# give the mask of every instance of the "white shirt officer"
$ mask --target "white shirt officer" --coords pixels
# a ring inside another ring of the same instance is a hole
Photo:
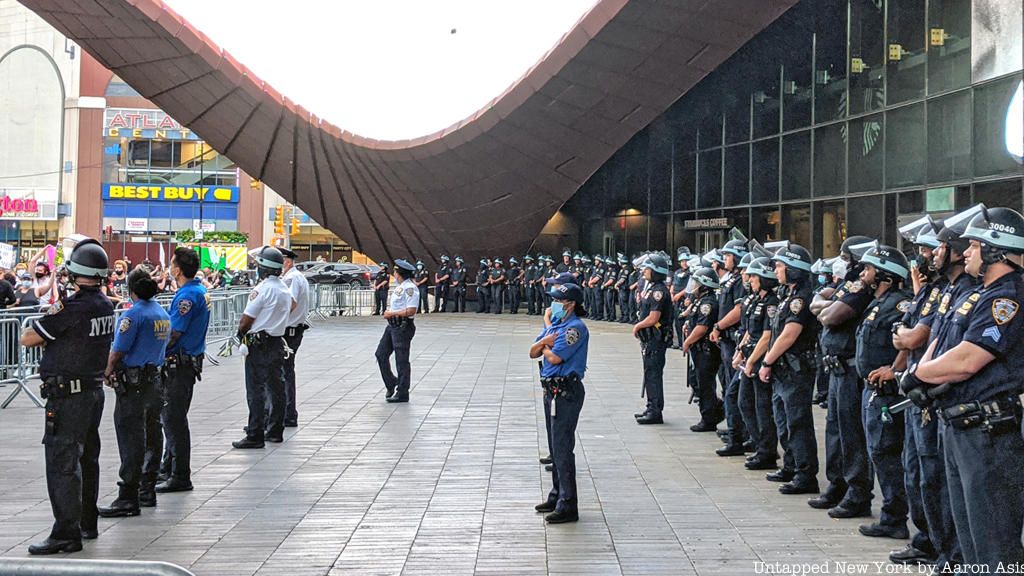
[[[250,294],[249,300],[243,314],[255,319],[248,333],[254,334],[263,331],[271,336],[278,337],[283,336],[288,325],[294,300],[291,291],[278,276],[271,275],[266,277]]]
[[[292,297],[296,304],[295,308],[290,312],[287,323],[287,327],[295,327],[305,324],[307,314],[309,310],[309,285],[308,281],[302,272],[292,266],[282,279],[284,283],[289,289]]]
[[[419,289],[415,284],[411,278],[405,280],[391,289],[389,300],[389,310],[400,311],[409,308],[417,308],[419,303]]]

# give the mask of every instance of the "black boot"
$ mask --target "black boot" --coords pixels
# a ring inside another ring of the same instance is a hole
[[[542,513],[548,513],[556,511],[557,500],[548,498],[550,499],[535,506],[535,511]]]
[[[142,507],[155,507],[157,503],[155,488],[154,483],[145,483],[140,486],[139,493],[139,505]]]
[[[233,442],[232,446],[237,449],[257,449],[264,448],[265,444],[263,439],[258,439],[247,436],[241,440]]]
[[[721,457],[740,456],[745,454],[744,448],[742,444],[731,444],[716,450],[716,454]]]
[[[549,524],[556,524],[574,522],[578,521],[579,517],[577,508],[573,506],[574,507],[557,510],[545,516],[545,521]]]
[[[663,424],[663,418],[661,413],[648,412],[648,413],[636,419],[636,422],[641,425]]]
[[[68,553],[82,551],[82,544],[81,540],[59,540],[48,537],[45,541],[35,544],[30,545],[28,549],[31,555],[50,555],[62,552]]]
[[[193,486],[190,480],[182,480],[171,477],[167,480],[156,485],[154,491],[157,493],[166,493],[188,491],[193,490]]]
[[[140,512],[138,488],[131,488],[121,485],[119,489],[119,496],[107,507],[99,507],[97,511],[99,517],[108,518],[138,516]]]

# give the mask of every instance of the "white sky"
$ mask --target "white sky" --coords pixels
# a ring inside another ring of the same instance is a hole
[[[284,95],[333,124],[360,135],[382,139],[414,138],[443,129],[469,116],[507,88],[541,58],[581,16],[595,4],[593,0],[166,0],[164,2]]]

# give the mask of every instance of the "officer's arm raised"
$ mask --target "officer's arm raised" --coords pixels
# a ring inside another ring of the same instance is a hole
[[[934,359],[922,361],[914,374],[919,381],[933,385],[939,385],[951,382],[955,383],[964,381],[981,371],[986,365],[995,360],[996,356],[982,346],[966,341],[962,341],[953,348]]]

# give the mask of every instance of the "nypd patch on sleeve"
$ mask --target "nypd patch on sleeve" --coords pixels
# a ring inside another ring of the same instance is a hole
[[[701,304],[699,310],[701,314],[706,316],[707,315],[711,312],[711,304],[707,303],[703,304]]]
[[[566,329],[566,341],[567,345],[571,346],[576,344],[580,339],[581,335],[578,329],[574,327]]]
[[[992,308],[992,317],[999,326],[1005,324],[1014,318],[1018,311],[1020,306],[1016,301],[1005,298],[998,298],[993,301]]]
[[[127,317],[122,318],[118,328],[119,332],[123,334],[129,330],[131,326],[131,319]]]
[[[193,303],[189,300],[184,298],[178,303],[177,310],[179,315],[183,316],[187,315],[190,311]],[[251,295],[249,299],[252,299]]]
[[[802,310],[804,306],[804,302],[802,298],[795,298],[789,302],[789,306],[790,312],[794,314],[798,314]]]

